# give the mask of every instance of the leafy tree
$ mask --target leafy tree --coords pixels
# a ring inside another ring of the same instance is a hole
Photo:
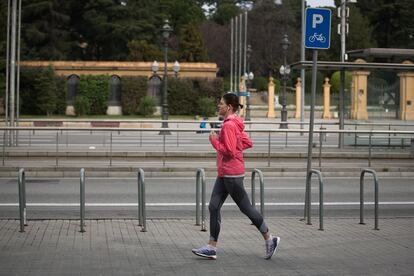
[[[362,14],[367,15],[371,26],[373,27],[373,36],[380,48],[414,48],[414,22],[412,19],[412,14],[414,10],[414,1],[410,0],[366,0],[364,1],[358,1],[355,5],[360,9]]]
[[[230,71],[230,29],[229,25],[220,25],[212,21],[206,21],[200,28],[205,48],[207,52],[207,59],[213,62],[217,63],[219,70],[218,74],[221,76],[229,75]]]
[[[72,25],[76,31],[76,33],[82,52],[84,58],[92,60],[125,60],[127,56],[127,46],[128,38],[136,29],[133,21],[129,15],[128,8],[111,0],[91,0],[81,1],[77,0],[72,2],[71,10],[72,16]]]
[[[129,54],[129,58],[130,60],[139,61],[145,61],[162,60],[163,56],[161,50],[156,47],[155,45],[151,44],[144,40],[133,40],[129,42],[128,41]]]
[[[237,16],[241,11],[240,7],[238,7],[234,1],[223,1],[222,3],[218,4],[216,9],[213,15],[212,16],[212,20],[218,24],[223,25],[229,24],[231,19]]]
[[[64,59],[66,58],[72,43],[70,38],[69,25],[69,16],[66,10],[67,2],[56,0],[34,0],[32,1],[22,1],[22,58],[27,59],[55,60]]]
[[[341,72],[337,71],[332,74],[330,82],[331,86],[331,92],[335,94],[337,94],[339,93],[340,83],[340,73]],[[351,84],[352,80],[352,74],[349,72],[345,72],[345,87],[350,91]]]
[[[349,50],[363,49],[366,48],[374,47],[377,45],[373,39],[373,31],[371,27],[367,17],[364,17],[358,7],[349,4],[350,14],[348,21],[349,23],[349,32],[346,38],[346,49]],[[340,60],[341,44],[341,36],[336,33],[336,27],[340,22],[340,18],[334,16],[337,12],[336,10],[332,10],[332,20],[331,27],[332,25],[331,40],[330,49],[325,51],[320,51],[319,59],[322,60],[330,60],[328,61]],[[308,58],[311,59],[310,55]]]
[[[207,56],[204,48],[202,38],[200,33],[198,29],[193,25],[185,25],[182,29],[181,35],[180,50],[180,59],[190,62],[202,62],[207,60]]]
[[[280,43],[285,33],[288,34],[291,44],[287,52],[287,59],[288,63],[298,59],[300,51],[300,34],[295,27],[297,24],[294,14],[288,9],[287,5],[276,5],[273,0],[262,0],[256,2],[248,15],[248,40],[252,47],[253,51],[250,60],[250,66],[257,76],[268,76],[270,72],[277,72],[283,61],[282,49]]]

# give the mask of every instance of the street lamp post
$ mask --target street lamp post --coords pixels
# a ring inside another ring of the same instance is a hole
[[[251,120],[250,113],[250,91],[252,83],[253,77],[254,79],[254,75],[250,70],[250,59],[252,51],[252,50],[250,43],[247,47],[246,51],[247,63],[246,61],[247,72],[245,72],[246,88],[247,92],[246,99],[246,114],[245,119],[246,121],[250,121]]]
[[[251,120],[250,113],[250,96],[252,80],[254,79],[254,75],[253,72],[250,72],[248,75],[246,72],[247,85],[247,89],[246,106],[246,115],[245,119],[246,121],[250,121]]]
[[[287,120],[287,116],[286,101],[287,103],[286,94],[286,83],[289,78],[290,70],[289,66],[287,64],[286,55],[287,57],[287,52],[288,48],[291,43],[288,39],[288,35],[286,33],[281,41],[281,45],[283,50],[283,64],[280,68],[279,72],[281,76],[283,83],[282,105],[281,116],[281,120],[280,129],[287,129],[288,127]]]
[[[162,29],[162,34],[164,42],[164,70],[163,82],[164,84],[163,89],[163,93],[162,114],[162,128],[168,128],[168,118],[169,114],[168,109],[168,99],[167,88],[168,74],[167,70],[168,56],[168,41],[170,34],[173,30],[171,26],[169,25],[169,21],[165,19]]]

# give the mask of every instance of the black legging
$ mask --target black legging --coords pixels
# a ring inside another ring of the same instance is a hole
[[[221,220],[221,215],[220,211],[223,204],[229,194],[238,206],[241,211],[248,217],[261,233],[265,233],[269,230],[261,214],[254,208],[252,206],[243,185],[243,181],[244,177],[217,177],[212,193],[209,205],[210,217],[210,240],[217,241],[219,236]]]

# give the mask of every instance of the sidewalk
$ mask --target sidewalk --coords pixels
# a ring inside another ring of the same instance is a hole
[[[370,218],[366,220],[367,225],[358,225],[358,218],[350,219],[325,218],[324,225],[325,231],[318,231],[318,220],[314,217],[314,225],[309,226],[295,218],[268,219],[267,223],[274,232],[281,236],[281,244],[276,255],[269,262],[263,259],[264,245],[260,235],[247,219],[223,218],[217,261],[202,259],[192,254],[190,249],[202,245],[208,238],[208,232],[201,232],[199,226],[194,226],[194,220],[147,220],[147,232],[143,233],[135,220],[86,220],[86,233],[79,233],[79,220],[40,220],[30,221],[24,233],[19,233],[19,220],[0,220],[0,275],[241,275],[412,275],[414,268],[414,238],[412,234],[414,227],[414,218],[379,219],[379,231],[373,230],[373,222]]]

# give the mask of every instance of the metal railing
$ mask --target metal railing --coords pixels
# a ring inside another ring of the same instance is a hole
[[[84,226],[85,228],[85,221],[84,223],[85,217],[85,170],[83,167],[80,171],[80,232],[85,232]]]
[[[196,225],[200,227],[200,197],[201,199],[201,231],[206,231],[206,222],[205,224],[206,218],[205,220],[206,212],[206,190],[205,177],[205,173],[204,169],[200,168],[197,170],[196,177]]]
[[[19,202],[19,208],[20,228],[20,232],[25,232],[25,228],[23,227],[27,226],[26,213],[26,188],[25,173],[25,169],[21,168],[18,173],[18,182]]]
[[[323,225],[324,207],[323,190],[323,179],[320,171],[313,169],[312,168],[309,172],[308,178],[311,179],[312,174],[316,174],[318,176],[319,184],[319,230],[323,231],[324,230]],[[306,185],[305,198],[304,220],[307,219],[307,223],[308,225],[312,225],[311,220],[311,185],[307,186]]]
[[[139,170],[138,168],[138,176],[137,174],[138,180],[138,212],[139,226],[142,226],[141,232],[145,232],[147,231],[146,224],[146,204],[145,183],[145,177],[144,170],[140,168]]]
[[[118,149],[125,145],[130,146],[129,142],[137,144],[135,137],[127,136],[129,140],[127,145],[123,140],[116,142],[113,141],[113,132],[124,133],[150,133],[159,132],[163,130],[162,128],[121,128],[117,129],[111,128],[67,128],[45,127],[1,127],[0,131],[3,131],[3,149],[2,162],[4,167],[6,158],[10,155],[10,151],[6,151],[7,139],[6,132],[10,130],[19,130],[22,136],[24,131],[33,132],[45,132],[49,135],[56,132],[55,145],[55,153],[46,152],[48,157],[55,157],[56,166],[59,166],[59,160],[60,156],[67,157],[66,153],[70,151],[70,146],[73,146],[73,152],[80,150],[75,145],[69,144],[68,139],[69,134],[76,135],[80,133],[91,132],[109,133],[109,146],[103,138],[103,145],[107,146],[105,155],[100,154],[99,157],[104,157],[108,159],[110,167],[113,165],[114,150],[114,146],[117,145]],[[334,134],[336,135],[340,133],[352,135],[364,134],[368,135],[368,166],[371,166],[373,144],[372,140],[383,141],[385,135],[391,135],[394,140],[402,136],[405,140],[411,139],[409,144],[405,145],[413,151],[412,141],[414,141],[414,131],[367,130],[331,130],[323,129],[313,131],[319,134],[319,167],[322,167],[323,148],[336,147],[332,142],[337,139],[326,139],[328,134]],[[309,130],[297,129],[257,129],[251,130],[247,129],[246,132],[255,133],[257,141],[255,141],[255,152],[267,152],[267,165],[270,167],[272,156],[272,150],[279,145],[286,148],[290,145],[287,143],[289,135],[293,136],[297,139],[303,139],[303,148],[307,147],[305,138],[297,138],[300,136],[295,134],[307,134]],[[165,167],[167,155],[167,144],[166,135],[162,135],[162,161]],[[198,129],[180,128],[169,128],[169,132],[184,133],[194,133]],[[155,136],[148,136],[149,140],[148,144],[156,146],[155,150],[160,150],[158,134]],[[202,137],[200,145],[198,149],[204,145],[209,150],[211,149],[207,137]],[[25,149],[29,155],[33,147],[30,139],[28,148],[22,143],[20,143],[19,149]],[[66,133],[66,141],[61,141],[59,133]],[[66,152],[60,152],[60,144],[66,144]],[[194,151],[194,139],[187,143]],[[284,143],[277,144],[278,139],[285,139]],[[185,148],[184,143],[177,143],[178,146]],[[196,136],[188,136],[184,139],[192,139]],[[284,134],[284,138],[276,135],[278,134]],[[168,142],[175,138],[172,135]],[[294,148],[299,148],[297,142]],[[39,143],[43,150],[44,145]],[[267,133],[267,142],[265,137]],[[142,144],[142,140],[139,144]]]
[[[256,208],[255,195],[255,177],[257,173],[259,175],[260,187],[260,212],[263,218],[264,218],[265,214],[264,207],[264,179],[262,171],[259,170],[259,169],[255,169],[252,171],[251,182],[251,199],[253,208]]]
[[[379,191],[378,180],[377,175],[375,171],[370,169],[363,169],[360,176],[360,224],[365,224],[364,221],[364,177],[366,173],[372,174],[374,178],[374,209],[375,224],[374,228],[375,230],[379,230],[378,225],[378,195]]]

